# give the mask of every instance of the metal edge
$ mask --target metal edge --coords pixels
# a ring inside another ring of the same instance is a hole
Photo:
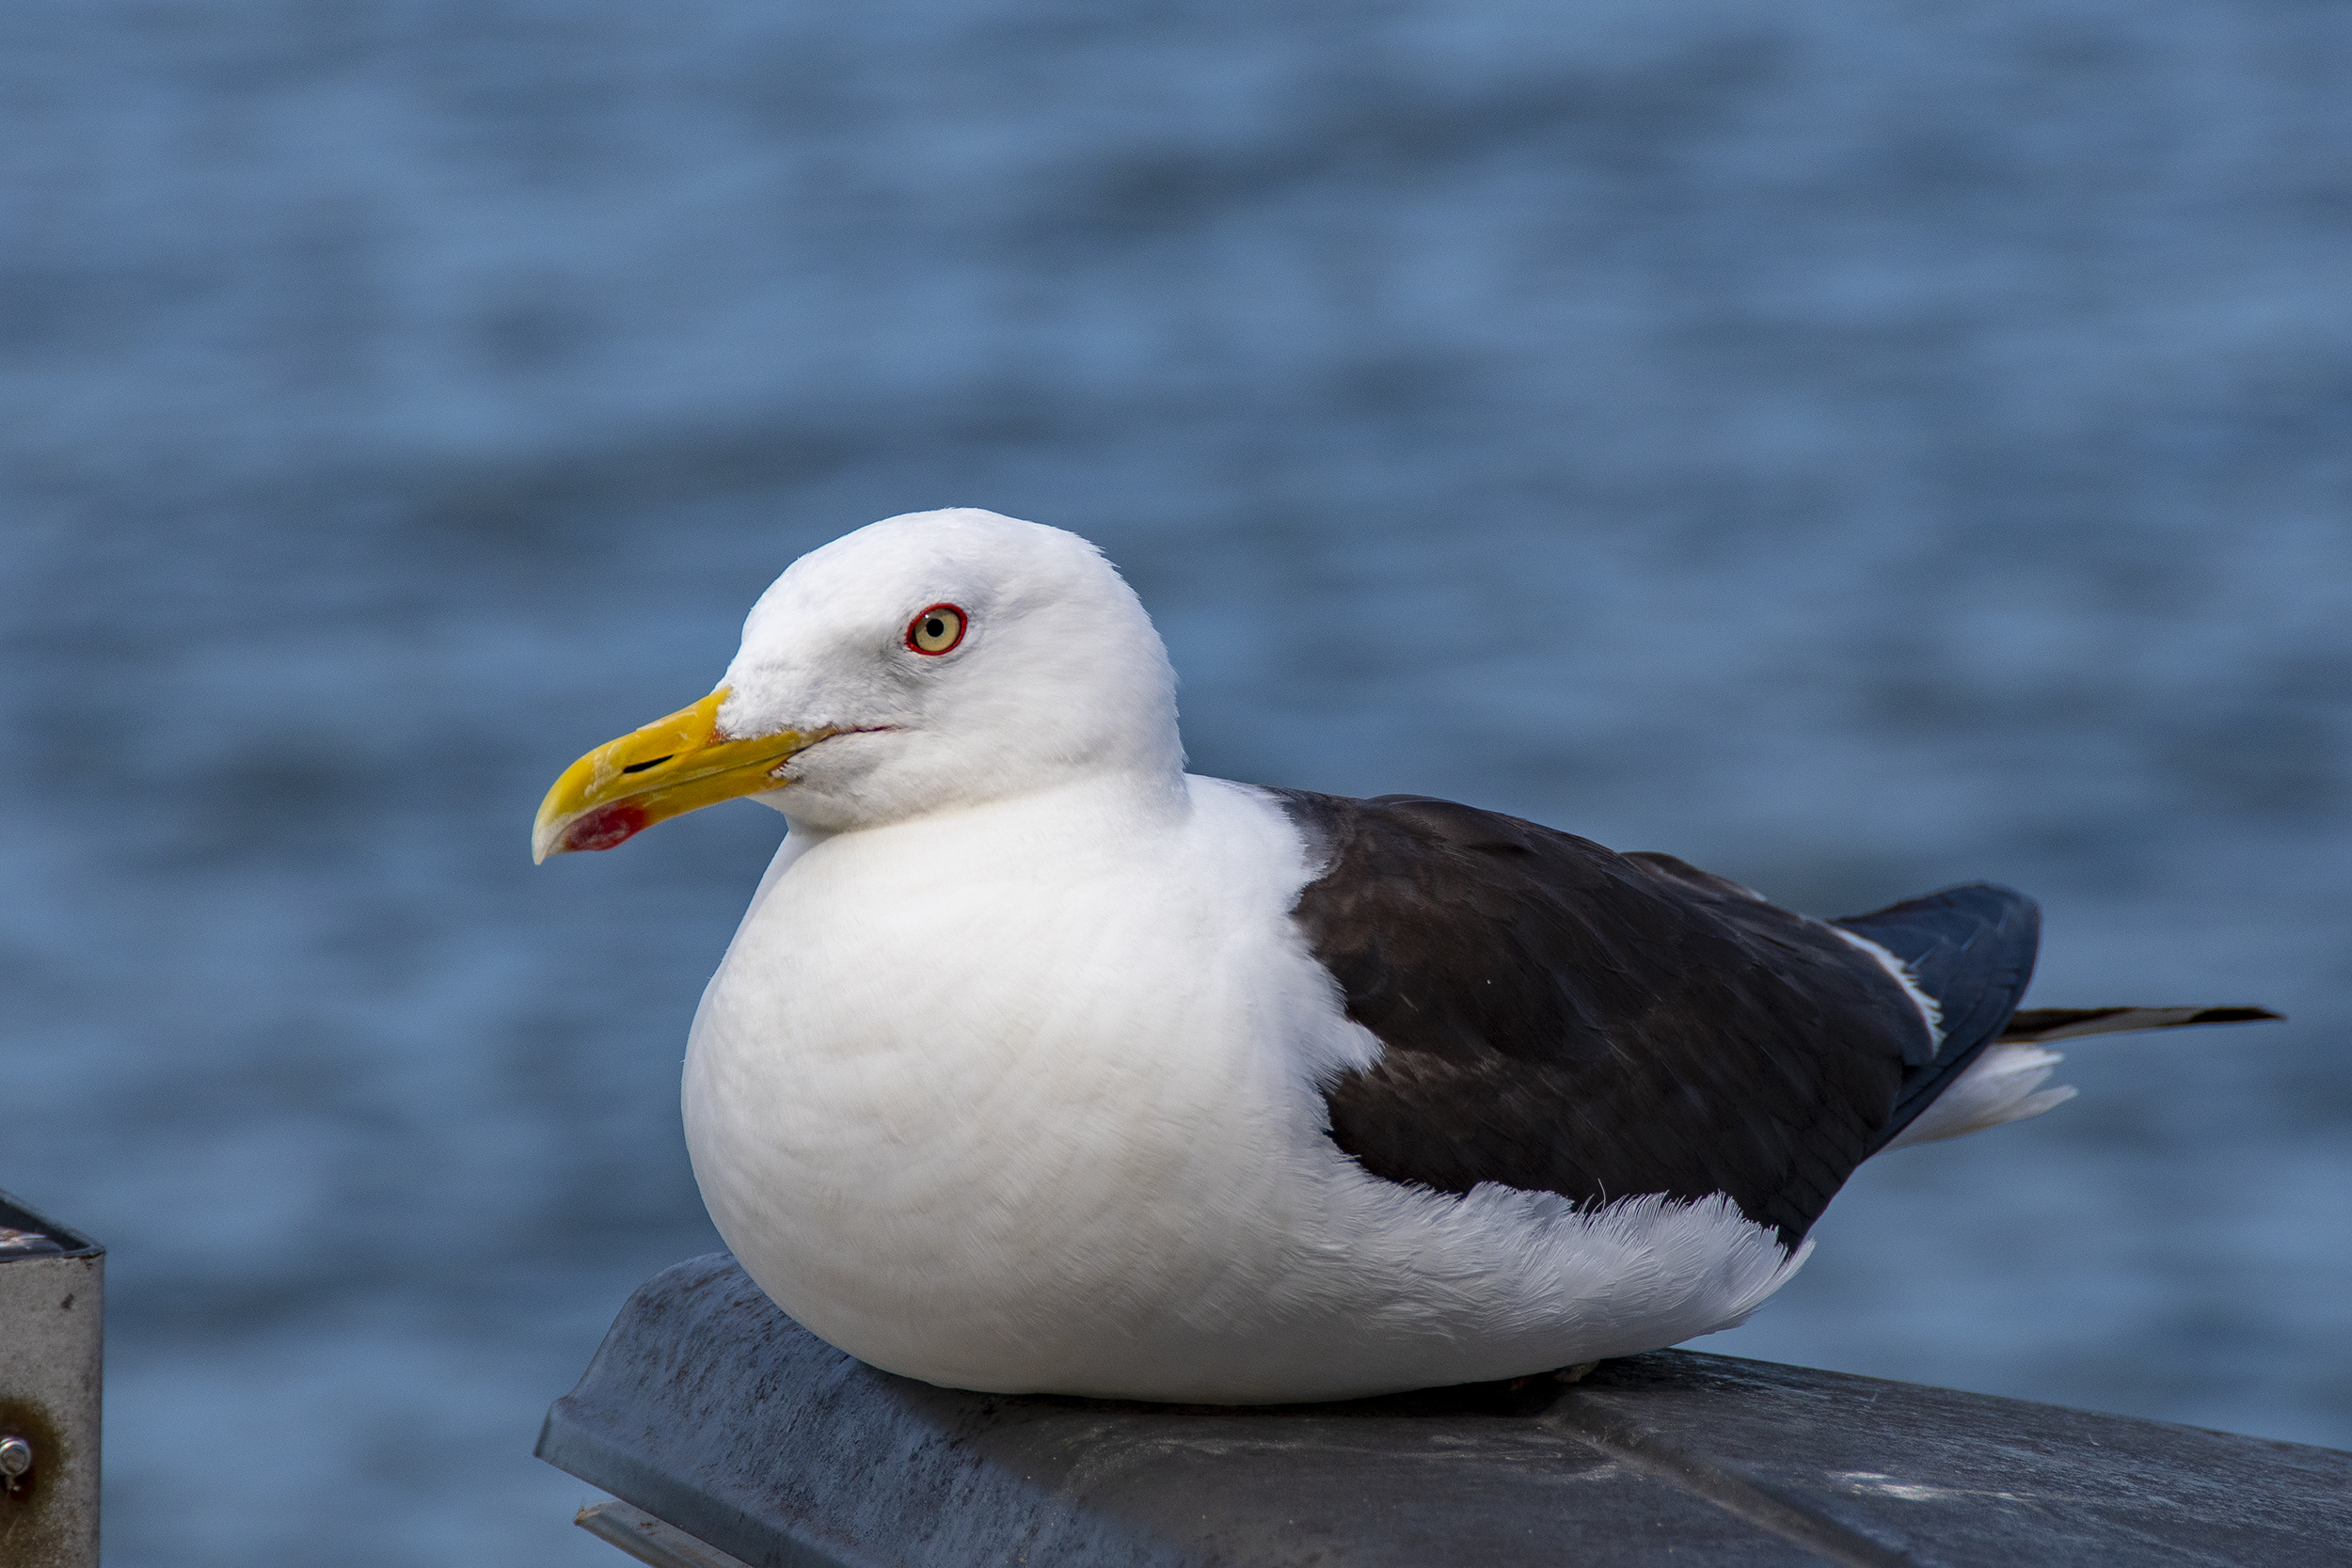
[[[758,1568],[889,1568],[879,1560],[843,1555],[836,1545],[820,1545],[756,1517],[731,1503],[644,1462],[627,1446],[607,1436],[595,1422],[575,1418],[569,1395],[550,1406],[532,1453],[537,1458],[623,1500],[667,1525],[672,1517],[718,1517],[723,1524],[715,1542],[707,1534],[687,1536]]]
[[[580,1508],[574,1524],[654,1568],[751,1568],[739,1560],[620,1499],[609,1499]]]
[[[52,1220],[43,1212],[8,1192],[0,1189],[0,1210],[11,1210],[37,1224],[41,1232],[53,1238],[72,1241],[76,1245],[62,1252],[24,1254],[24,1258],[64,1259],[79,1259],[103,1256],[105,1247],[83,1233]],[[0,1259],[0,1262],[15,1261],[17,1259]]]

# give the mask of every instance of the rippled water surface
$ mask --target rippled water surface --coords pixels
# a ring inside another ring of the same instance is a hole
[[[674,1100],[686,1020],[782,825],[749,804],[685,818],[613,854],[530,866],[525,830],[543,787],[580,751],[708,689],[756,590],[803,549],[886,513],[975,503],[1086,531],[1127,569],[1172,644],[1197,768],[1335,791],[1442,793],[1693,860],[1824,914],[1982,876],[2044,900],[2043,1004],[2267,1002],[2291,1024],[2080,1045],[2067,1068],[2083,1097],[2044,1120],[1867,1168],[1822,1223],[1816,1260],[1754,1323],[1706,1347],[2352,1446],[2352,6],[2275,0],[1713,4],[534,4],[527,0],[28,0],[0,15],[0,584],[9,765],[0,771],[6,1184],[112,1244],[107,1535],[116,1565],[614,1561],[564,1521],[583,1489],[528,1457],[536,1424],[637,1280],[714,1242],[686,1170]]]

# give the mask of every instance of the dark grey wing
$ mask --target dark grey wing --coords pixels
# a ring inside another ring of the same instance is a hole
[[[1906,964],[1922,990],[1940,1004],[1943,1038],[1931,1057],[1911,1059],[1878,1147],[1892,1139],[1931,1104],[2008,1026],[2031,977],[2038,948],[2040,912],[2034,902],[2015,891],[1988,884],[1970,884],[1945,890],[1867,914],[1842,918],[1831,923],[1880,944]]]
[[[1906,1076],[1905,1061],[1936,1054],[1917,1009],[1878,961],[1824,927],[1667,856],[1622,856],[1582,838],[1451,802],[1400,795],[1367,800],[1275,791],[1321,858],[1323,872],[1301,892],[1293,915],[1342,991],[1346,1014],[1382,1040],[1381,1060],[1325,1086],[1334,1141],[1376,1176],[1459,1194],[1485,1180],[1561,1194],[1583,1205],[1654,1192],[1687,1200],[1722,1193],[1793,1247],[1857,1164],[1879,1147]]]

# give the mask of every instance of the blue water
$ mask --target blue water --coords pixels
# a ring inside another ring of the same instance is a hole
[[[688,1016],[782,824],[749,804],[687,817],[614,853],[531,867],[526,829],[543,787],[580,751],[708,689],[755,591],[803,549],[886,513],[975,503],[1088,532],[1126,568],[1171,642],[1197,768],[1339,792],[1438,792],[1689,859],[1827,914],[1980,876],[2032,890],[2048,917],[2040,1003],[2269,1003],[2292,1023],[2077,1047],[2078,1101],[2034,1124],[1886,1159],[1839,1198],[1806,1273],[1753,1323],[1705,1347],[2352,1447],[2352,5],[2265,0],[1701,3],[679,4],[21,0],[0,11],[0,713],[3,1184],[111,1243],[107,1554],[117,1566],[613,1562],[565,1519],[585,1490],[528,1457],[536,1426],[637,1280],[714,1243],[685,1166],[673,1096]]]

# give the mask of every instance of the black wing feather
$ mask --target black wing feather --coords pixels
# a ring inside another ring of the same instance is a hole
[[[1323,861],[1324,871],[1302,891],[1293,914],[1341,990],[1346,1013],[1383,1041],[1381,1060],[1325,1086],[1334,1141],[1376,1176],[1460,1194],[1484,1181],[1560,1193],[1583,1205],[1653,1192],[1691,1200],[1720,1192],[1793,1247],[1857,1164],[1883,1145],[1915,1074],[1944,1063],[1915,1006],[1875,959],[1824,927],[1666,855],[1621,855],[1577,836],[1451,802],[1404,795],[1364,800],[1274,790]],[[2014,995],[1986,1005],[2005,1022]]]
[[[1922,990],[1941,1005],[1944,1037],[1931,1060],[1909,1066],[1880,1145],[1899,1134],[1989,1045],[2003,1035],[2030,980],[2038,949],[2040,917],[2037,904],[2012,890],[1986,884],[1967,884],[1899,903],[1881,911],[1831,922],[1882,945],[1904,962]]]

